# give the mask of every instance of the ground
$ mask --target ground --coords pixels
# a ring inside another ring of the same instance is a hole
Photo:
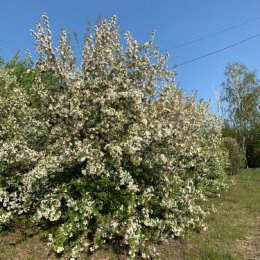
[[[210,200],[216,207],[218,211],[208,219],[208,230],[199,233],[190,232],[183,238],[157,246],[161,256],[161,260],[260,260],[260,169],[249,169],[243,171],[241,174],[234,176],[235,184],[219,198]],[[59,259],[32,229],[17,228],[9,232],[5,232],[1,235],[0,242],[0,260],[65,260],[64,256]],[[91,257],[82,256],[81,260],[113,260],[124,259],[124,256],[115,256],[110,250],[106,249],[96,253]]]

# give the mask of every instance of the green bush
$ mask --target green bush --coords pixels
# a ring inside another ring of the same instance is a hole
[[[236,140],[236,139],[229,137],[225,137],[224,140],[225,147],[227,151],[228,155],[229,161],[228,171],[230,175],[238,174],[241,169],[244,168],[245,164],[245,156],[242,150]]]
[[[47,18],[44,14],[44,26],[37,22],[37,32],[33,31],[38,58],[31,70],[33,72],[31,92],[19,87],[19,82],[7,67],[0,69],[0,206],[0,222],[2,226],[7,225],[14,218],[21,215],[30,217],[41,227],[49,232],[48,239],[56,252],[60,254],[65,250],[71,251],[71,259],[77,258],[82,251],[92,252],[105,244],[111,244],[115,250],[126,250],[131,260],[140,255],[144,258],[156,257],[154,242],[181,235],[187,228],[205,228],[204,220],[209,210],[202,203],[207,197],[226,187],[224,170],[226,161],[221,134],[222,122],[217,116],[211,114],[207,104],[202,101],[197,103],[195,96],[185,97],[182,91],[174,84],[174,73],[168,70],[165,64],[167,57],[161,56],[153,45],[153,37],[145,44],[138,44],[128,31],[124,34],[125,44],[121,43],[115,17],[100,22],[95,28],[94,35],[89,34],[85,38],[81,66],[77,65],[66,31],[62,30],[58,48],[52,48],[52,36]]]
[[[249,131],[248,137],[246,140],[247,158],[248,163],[249,167],[255,168],[256,167],[260,167],[260,123],[258,122],[259,123],[256,122],[251,128]],[[260,119],[260,114],[259,117]]]

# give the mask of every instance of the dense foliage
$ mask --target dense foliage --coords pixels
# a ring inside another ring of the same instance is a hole
[[[29,89],[21,87],[11,68],[0,68],[0,223],[3,227],[18,216],[26,216],[31,218],[42,228],[47,230],[49,242],[58,254],[67,250],[71,252],[71,259],[77,258],[81,251],[92,252],[104,244],[110,244],[116,250],[126,250],[131,260],[138,255],[147,258],[156,256],[154,242],[181,235],[188,228],[205,228],[204,220],[209,211],[202,201],[226,186],[224,169],[226,162],[221,135],[221,120],[209,112],[208,105],[202,101],[196,102],[196,96],[185,97],[182,91],[174,84],[174,73],[168,70],[165,64],[167,57],[161,56],[153,45],[153,36],[145,44],[138,44],[128,31],[124,35],[124,45],[121,42],[115,17],[102,21],[96,26],[93,34],[86,35],[82,55],[82,63],[78,67],[66,31],[62,30],[58,48],[52,48],[52,35],[49,27],[48,18],[43,15],[44,25],[37,23],[37,31],[32,32],[36,40],[37,62],[28,69],[32,82]]]
[[[227,150],[229,161],[230,162],[227,169],[230,175],[238,174],[241,169],[244,168],[244,158],[245,156],[241,148],[235,139],[231,137],[226,137],[225,139],[224,137],[224,142],[226,150]]]
[[[225,72],[226,79],[222,86],[222,94],[223,108],[224,108],[228,131],[225,131],[224,135],[235,139],[240,146],[244,154],[244,166],[257,167],[260,163],[260,152],[257,145],[260,141],[259,130],[257,133],[257,129],[260,122],[260,82],[256,75],[256,71],[251,71],[244,65],[238,62],[232,62],[227,65]]]
[[[260,167],[260,113],[259,115],[259,120],[250,128],[247,139],[246,140],[247,155],[248,165],[251,167]]]

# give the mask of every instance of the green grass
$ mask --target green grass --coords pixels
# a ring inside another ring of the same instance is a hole
[[[260,259],[260,248],[258,244],[260,240],[260,232],[259,228],[260,222],[260,169],[250,169],[242,171],[242,173],[234,177],[236,184],[232,187],[218,199],[214,199],[213,202],[219,211],[210,217],[208,224],[208,230],[199,234],[192,233],[188,234],[184,241],[183,258],[185,260],[239,260],[243,259],[250,260],[255,260]]]
[[[249,169],[243,171],[241,174],[234,176],[235,184],[219,198],[213,199],[211,201],[219,211],[215,214],[211,215],[208,220],[208,230],[199,233],[193,232],[188,233],[184,239],[171,241],[158,247],[162,260],[260,260],[260,169]],[[0,239],[0,260],[65,260],[65,257],[58,258],[51,252],[49,248],[38,236],[33,233],[33,230],[21,229],[19,228],[11,232],[4,234]],[[109,250],[101,250],[90,258],[82,256],[81,260],[112,260],[119,259]]]

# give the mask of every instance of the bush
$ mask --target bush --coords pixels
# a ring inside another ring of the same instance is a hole
[[[229,160],[229,163],[228,172],[232,175],[239,173],[239,169],[240,171],[245,165],[245,156],[242,150],[236,140],[236,139],[229,137],[225,137],[224,140],[225,147],[227,151]]]
[[[37,32],[32,32],[36,40],[36,48],[39,58],[32,68],[34,77],[30,94],[20,87],[14,76],[5,69],[0,69],[0,121],[0,172],[1,176],[0,201],[1,206],[0,224],[5,225],[15,217],[22,215],[30,216],[41,227],[49,232],[49,242],[58,254],[70,249],[72,259],[77,258],[82,250],[92,252],[104,244],[110,244],[117,250],[126,250],[132,260],[139,254],[144,258],[150,258],[156,255],[154,243],[158,241],[181,235],[187,228],[205,228],[204,219],[208,211],[201,202],[225,186],[225,155],[221,135],[221,122],[219,118],[209,113],[208,104],[201,101],[196,105],[196,96],[185,97],[181,90],[177,88],[174,82],[174,73],[168,70],[165,64],[167,57],[161,56],[153,45],[153,36],[145,44],[138,44],[128,31],[124,34],[125,44],[121,44],[115,17],[100,22],[95,28],[94,35],[89,34],[85,38],[81,66],[78,67],[66,32],[62,29],[58,49],[52,48],[52,36],[47,18],[44,14],[44,26],[37,22]],[[38,102],[31,102],[32,97]]]
[[[248,136],[246,140],[247,158],[248,163],[249,167],[255,168],[256,167],[260,167],[260,123],[258,122],[259,123],[256,122],[251,128],[249,131],[249,132]]]

